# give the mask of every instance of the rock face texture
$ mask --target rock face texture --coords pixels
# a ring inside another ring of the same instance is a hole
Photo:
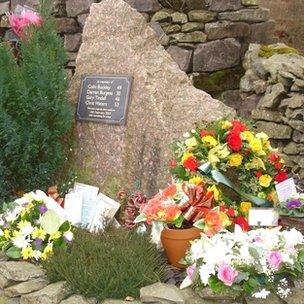
[[[90,14],[84,29],[83,40],[76,62],[76,72],[72,80],[70,91],[70,98],[73,103],[77,104],[82,74],[126,74],[134,77],[133,86],[126,126],[118,126],[80,122],[77,123],[78,145],[78,153],[77,158],[79,166],[86,169],[90,176],[91,182],[97,184],[105,191],[109,193],[114,184],[120,187],[133,188],[135,183],[139,183],[143,191],[151,196],[169,181],[167,164],[171,155],[169,146],[175,138],[180,136],[196,122],[213,120],[233,113],[233,111],[220,102],[211,98],[208,94],[194,88],[186,74],[181,71],[171,57],[158,42],[154,32],[148,25],[143,17],[122,0],[105,0],[101,3],[92,5]]]

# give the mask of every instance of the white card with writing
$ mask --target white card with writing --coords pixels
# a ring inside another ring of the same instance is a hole
[[[94,186],[81,183],[75,182],[73,191],[77,193],[82,192],[80,193],[84,193],[84,196],[89,196],[96,197],[98,195],[99,189],[99,188]]]
[[[121,205],[117,202],[108,197],[101,193],[98,196],[96,207],[90,226],[90,230],[91,232],[104,229],[104,225],[113,220],[115,215],[118,210],[120,206]]]
[[[249,212],[249,225],[252,226],[270,227],[278,225],[279,215],[278,211],[276,209],[272,208],[251,208]]]
[[[276,189],[279,201],[281,202],[285,202],[286,201],[292,197],[297,195],[297,192],[294,180],[293,178],[290,178],[276,185]]]
[[[82,216],[83,198],[83,193],[79,192],[78,193],[74,192],[70,193],[68,193],[65,197],[65,201],[64,208],[66,211],[67,220],[68,220],[74,225],[81,224],[82,220]]]

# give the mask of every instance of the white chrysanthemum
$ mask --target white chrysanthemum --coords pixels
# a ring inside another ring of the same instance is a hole
[[[283,231],[282,233],[284,237],[286,242],[286,246],[295,246],[304,243],[304,238],[301,232],[300,232],[294,228],[288,231],[288,230]]]
[[[27,222],[20,230],[21,234],[25,236],[29,236],[34,230],[34,226],[33,228],[30,222]]]
[[[265,289],[262,289],[262,290],[253,294],[252,293],[252,297],[257,298],[266,299],[267,297],[271,292]]]
[[[22,197],[17,199],[13,202],[20,206],[27,204],[32,200],[28,197],[26,196],[24,196]]]
[[[12,239],[12,243],[18,248],[25,248],[29,246],[30,245],[30,241],[29,238],[23,235],[19,235],[13,238]]]
[[[42,256],[42,252],[41,252],[38,250],[34,250],[32,254],[34,259],[37,261],[40,260],[41,256]]]
[[[200,240],[196,240],[192,243],[190,253],[191,253],[191,257],[195,260],[199,259],[203,257],[204,250],[203,249],[203,242]]]
[[[199,268],[199,272],[201,280],[201,281],[205,286],[208,285],[208,281],[210,277],[212,274],[215,275],[215,269],[214,265],[210,264],[204,264]]]
[[[11,222],[15,221],[18,217],[22,211],[23,209],[23,207],[22,207],[18,205],[19,206],[17,206],[12,210],[6,213],[5,218],[6,221],[10,223]]]

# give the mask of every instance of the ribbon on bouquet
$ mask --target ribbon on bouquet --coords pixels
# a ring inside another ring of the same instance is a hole
[[[215,181],[220,184],[222,184],[232,189],[244,199],[254,203],[255,205],[260,206],[265,206],[263,207],[271,206],[271,204],[266,200],[255,196],[244,192],[237,187],[226,177],[220,172],[216,170],[212,169],[212,166],[210,162],[206,162],[198,168],[199,172],[204,175],[206,175],[211,178]]]

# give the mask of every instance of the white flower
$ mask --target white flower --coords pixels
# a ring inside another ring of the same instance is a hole
[[[201,281],[205,286],[208,285],[208,281],[211,275],[211,274],[215,275],[215,269],[214,265],[208,264],[204,264],[199,268],[199,272],[201,280]]]
[[[0,216],[0,226],[3,226],[4,225],[4,221]]]
[[[17,199],[13,202],[20,206],[30,203],[31,199],[27,196],[23,196],[23,197]]]
[[[64,233],[64,238],[69,242],[71,242],[73,240],[74,236],[72,232],[70,231],[68,231]]]
[[[252,297],[257,298],[266,299],[267,297],[271,292],[265,289],[262,289],[262,290],[253,294],[252,293]]]
[[[17,236],[12,239],[12,243],[18,248],[24,248],[29,246],[30,244],[30,240],[27,236],[21,235],[19,235]]]
[[[203,244],[201,240],[196,240],[192,243],[191,248],[191,257],[195,260],[196,260],[203,257]]]
[[[42,254],[43,253],[38,250],[34,250],[32,254],[34,259],[37,261],[41,258]]]
[[[283,231],[282,233],[285,239],[287,248],[288,247],[291,246],[295,246],[304,243],[304,238],[301,232],[300,232],[294,228],[292,229],[288,231],[288,230]]]
[[[4,233],[2,229],[0,229],[0,237],[4,235]]]
[[[8,211],[5,216],[5,220],[8,222],[12,222],[16,220],[22,211],[23,209],[23,207],[18,205],[19,206],[17,206],[12,210]]]
[[[188,132],[187,132],[183,134],[184,139],[185,138],[189,138],[190,137],[190,133]]]
[[[25,236],[29,236],[34,230],[34,229],[31,224],[32,223],[28,222],[20,229],[21,234]]]

